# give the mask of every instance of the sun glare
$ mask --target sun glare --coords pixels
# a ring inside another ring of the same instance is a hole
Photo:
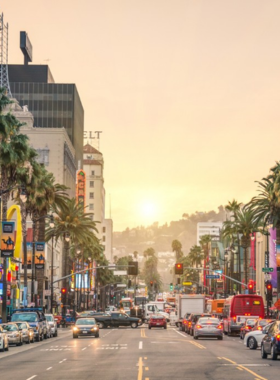
[[[151,201],[144,201],[139,205],[139,209],[142,220],[143,220],[146,222],[152,222],[156,221],[156,219],[158,211],[156,203]]]

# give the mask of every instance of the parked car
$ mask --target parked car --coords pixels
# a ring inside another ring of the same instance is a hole
[[[249,348],[251,349],[255,349],[259,347],[260,347],[263,337],[264,337],[263,332],[266,333],[268,330],[272,322],[268,324],[261,330],[253,330],[247,333],[244,338],[244,345]]]
[[[211,314],[202,313],[198,314],[194,313],[190,315],[190,320],[189,318],[188,326],[189,334],[192,336],[194,332],[194,327],[199,318],[204,317],[211,317]]]
[[[150,315],[148,327],[149,327],[149,329],[156,327],[160,327],[166,329],[167,329],[167,322],[164,316],[160,314],[152,314],[154,315]]]
[[[1,325],[3,329],[6,333],[8,338],[9,345],[14,344],[17,346],[21,346],[23,342],[21,330],[20,332],[19,328],[16,323],[14,323],[8,322],[10,323],[3,324]]]
[[[56,321],[58,329],[60,327],[62,318],[62,315],[54,315],[54,320]]]
[[[246,319],[246,320],[242,325],[240,329],[240,339],[244,339],[245,334],[251,331],[253,328],[256,322],[256,319]]]
[[[73,327],[73,338],[75,339],[79,337],[80,336],[95,336],[97,339],[99,336],[99,327],[97,323],[96,322],[95,318],[89,317],[87,318],[80,318],[78,319]]]
[[[197,339],[201,337],[213,337],[218,339],[219,340],[223,340],[223,327],[218,318],[208,317],[203,317],[198,319],[198,320],[194,326],[193,337],[195,339]]]
[[[271,355],[271,359],[273,360],[277,360],[278,355],[280,355],[280,321],[278,320],[272,323],[269,327],[267,331],[263,330],[262,332],[264,335],[263,339],[261,343],[261,357],[266,360],[267,356],[267,355]]]
[[[1,325],[0,328],[0,350],[1,352],[8,351],[9,349],[9,343],[7,334],[4,329],[3,331],[3,329]]]
[[[39,341],[47,338],[47,328],[46,319],[44,314],[42,310],[42,308],[22,308],[20,309],[16,309],[12,315],[11,317],[11,321],[14,322],[28,322],[33,329],[34,331],[36,341]]]
[[[56,337],[58,336],[58,332],[57,323],[53,315],[54,314],[45,314],[46,319],[48,324],[50,328],[50,332],[51,336]]]
[[[19,328],[19,329],[22,333],[22,340],[27,344],[34,343],[34,331],[32,327],[30,326],[28,322],[15,322]]]

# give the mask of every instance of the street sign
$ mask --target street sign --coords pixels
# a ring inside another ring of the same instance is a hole
[[[272,272],[275,270],[272,268],[262,268],[262,272]]]
[[[218,279],[221,277],[218,275],[206,275],[206,279]]]
[[[215,270],[216,273],[222,274],[223,272],[223,270]]]
[[[192,282],[188,281],[190,282],[183,282],[184,287],[185,286],[190,285],[192,285]]]
[[[128,286],[125,284],[117,284],[118,289],[120,287],[124,287],[125,288]]]
[[[114,270],[113,273],[115,276],[127,275],[127,271],[125,270],[118,270],[120,271]]]

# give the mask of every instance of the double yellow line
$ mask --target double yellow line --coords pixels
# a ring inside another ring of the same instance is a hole
[[[145,334],[145,329],[141,329],[141,337],[146,338],[147,338]]]

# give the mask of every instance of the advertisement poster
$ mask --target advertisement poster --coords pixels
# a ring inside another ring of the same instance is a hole
[[[15,223],[13,222],[9,222],[3,221],[2,224],[1,245],[1,257],[13,257],[15,245]]]
[[[82,204],[84,208],[85,206],[85,197],[86,179],[86,174],[83,170],[79,170],[77,171],[76,182],[76,197],[77,203]]]
[[[38,269],[44,269],[45,261],[45,243],[43,242],[36,242],[35,245],[35,268]]]
[[[272,268],[273,268],[273,272],[269,273],[271,274],[271,280],[272,286],[273,288],[277,288],[277,278],[276,259],[277,248],[276,245],[276,229],[270,229],[269,232],[270,233],[269,238],[269,267]],[[280,245],[278,248],[280,249]]]

